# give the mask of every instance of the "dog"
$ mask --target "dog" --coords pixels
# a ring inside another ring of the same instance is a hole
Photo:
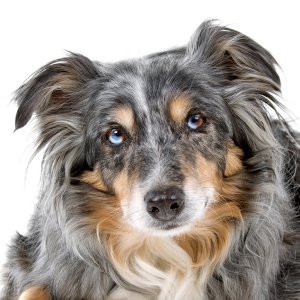
[[[16,116],[16,129],[23,128],[35,114],[39,134],[36,153],[43,149],[42,181],[39,199],[26,236],[16,234],[9,248],[4,277],[5,286],[1,298],[5,300],[155,300],[209,300],[213,299],[236,300],[283,300],[300,299],[300,280],[299,181],[300,134],[293,130],[279,113],[280,79],[276,70],[277,62],[268,51],[247,36],[209,20],[201,24],[187,45],[135,59],[113,63],[94,62],[79,54],[69,53],[67,57],[53,61],[41,68],[16,91],[15,100],[19,106]],[[270,108],[276,114],[277,118],[271,119]]]

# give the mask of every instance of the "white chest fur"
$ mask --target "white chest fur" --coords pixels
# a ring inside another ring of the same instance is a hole
[[[135,248],[136,252],[123,255],[124,259],[121,261],[118,259],[114,261],[114,265],[123,278],[131,284],[145,291],[145,295],[129,291],[123,288],[118,288],[113,291],[109,297],[108,300],[178,300],[186,299],[193,300],[205,300],[205,289],[206,283],[211,273],[211,268],[205,265],[199,268],[193,268],[193,263],[190,256],[171,238],[165,238],[157,240],[157,238],[149,239],[145,240],[140,248]]]

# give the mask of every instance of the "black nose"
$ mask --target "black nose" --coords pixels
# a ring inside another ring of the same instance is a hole
[[[184,192],[180,188],[176,187],[171,187],[165,190],[154,190],[147,193],[144,199],[145,201],[147,210],[150,215],[154,218],[165,221],[170,220],[181,212],[184,204]]]

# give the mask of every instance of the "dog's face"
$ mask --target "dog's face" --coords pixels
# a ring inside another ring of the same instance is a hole
[[[257,150],[264,146],[269,121],[263,103],[273,106],[272,101],[276,102],[271,93],[278,91],[280,82],[274,66],[276,62],[268,52],[249,38],[230,29],[214,26],[209,22],[201,25],[186,47],[151,55],[141,59],[109,64],[92,62],[83,56],[73,54],[64,59],[55,61],[42,68],[18,91],[16,98],[20,105],[16,120],[16,128],[24,126],[35,111],[38,117],[38,127],[40,132],[39,149],[46,146],[45,167],[52,177],[48,195],[58,201],[58,194],[74,222],[81,218],[90,219],[99,232],[104,227],[115,227],[115,233],[127,226],[136,231],[152,235],[173,236],[189,232],[200,227],[211,228],[220,221],[220,229],[230,219],[239,217],[249,203],[247,193],[261,180],[259,175],[249,177],[246,160]],[[64,193],[79,184],[86,184],[86,195],[66,202]],[[100,192],[101,196],[90,196],[94,190]]]
[[[221,96],[222,88],[216,84],[211,71],[199,66],[200,74],[196,76],[191,70],[191,64],[182,65],[181,61],[169,60],[164,57],[156,56],[143,61],[123,63],[109,68],[104,76],[111,79],[92,101],[93,110],[88,121],[87,134],[90,135],[87,150],[94,153],[94,157],[90,164],[94,171],[84,174],[86,180],[92,181],[115,196],[116,201],[122,207],[123,217],[127,223],[139,231],[161,235],[174,235],[189,230],[192,225],[204,218],[205,212],[219,201],[223,202],[220,192],[223,176],[239,172],[241,164],[242,151],[233,146],[231,119]]]

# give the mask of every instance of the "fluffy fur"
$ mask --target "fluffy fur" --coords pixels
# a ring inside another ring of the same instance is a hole
[[[141,300],[198,300],[221,299],[285,300],[300,299],[300,236],[297,211],[299,203],[299,134],[291,130],[278,113],[275,106],[282,107],[276,97],[280,92],[280,80],[275,68],[277,63],[270,53],[248,37],[238,32],[207,21],[200,26],[186,46],[132,60],[109,64],[91,61],[82,55],[70,53],[68,57],[51,62],[39,70],[16,92],[15,99],[19,106],[16,118],[16,129],[23,127],[36,114],[38,135],[37,152],[44,149],[41,194],[26,236],[16,235],[10,246],[4,279],[6,284],[1,300],[30,299],[57,300]],[[164,215],[162,207],[149,206],[159,199],[161,205],[175,199]],[[267,108],[273,109],[278,116],[278,120],[271,120]],[[195,121],[194,115],[201,119],[200,128],[193,128]],[[115,143],[110,136],[118,131],[116,138],[121,143]]]

